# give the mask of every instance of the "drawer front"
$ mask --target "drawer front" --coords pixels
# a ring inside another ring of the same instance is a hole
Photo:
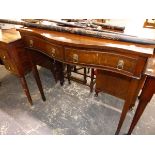
[[[23,38],[25,42],[27,47],[33,49],[37,49],[41,51],[46,54],[55,59],[62,60],[64,59],[63,48],[60,46],[54,44],[48,43],[50,42],[45,41],[42,39],[36,37],[28,36],[24,36],[24,38]]]
[[[65,61],[68,62],[73,63],[77,64],[75,63],[81,64],[92,65],[97,63],[98,58],[98,54],[97,52],[84,50],[79,49],[65,48]]]
[[[16,69],[14,65],[12,63],[11,59],[10,59],[8,54],[7,51],[0,50],[0,57],[4,64],[6,69],[12,72],[16,73]]]
[[[136,57],[129,57],[117,54],[105,52],[97,51],[92,51],[77,49],[69,48],[65,48],[65,61],[68,62],[80,64],[93,65],[94,65],[97,67],[104,68],[106,67],[113,70],[117,70],[119,72],[129,72],[130,74],[134,74],[138,60],[138,58]]]
[[[99,53],[98,58],[98,64],[103,66],[110,67],[110,68],[118,70],[127,72],[132,73],[134,73],[136,68],[136,65],[138,61],[138,58],[136,57],[129,57],[117,54],[110,53],[106,53],[107,52],[103,53]]]

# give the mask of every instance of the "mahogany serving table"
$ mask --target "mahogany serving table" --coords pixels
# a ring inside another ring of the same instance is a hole
[[[112,87],[108,85],[108,90],[104,89],[104,93],[105,92],[115,95],[115,91],[120,91],[119,97],[122,97],[125,101],[117,129],[116,134],[119,134],[122,125],[127,113],[131,107],[135,102],[142,84],[144,80],[143,75],[146,65],[147,59],[153,55],[154,46],[150,45],[143,45],[134,43],[130,43],[96,38],[66,33],[53,31],[31,28],[24,27],[26,28],[20,28],[19,31],[24,42],[26,49],[32,49],[42,53],[59,62],[59,74],[61,78],[60,80],[63,84],[63,64],[79,65],[81,66],[99,69],[97,70],[106,72],[106,78],[111,80],[107,82],[114,81],[111,83],[115,84],[115,79],[117,85],[111,89]],[[103,82],[99,82],[101,78],[100,77],[98,82],[101,83]],[[100,86],[102,86],[107,83],[104,83]],[[102,92],[102,87],[99,87],[101,90]]]

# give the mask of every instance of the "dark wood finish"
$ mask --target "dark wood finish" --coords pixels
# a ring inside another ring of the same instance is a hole
[[[85,85],[87,82],[87,77],[86,72],[87,72],[85,67],[83,68],[84,70],[84,79]]]
[[[132,79],[128,88],[128,89],[125,101],[122,112],[118,126],[115,134],[119,134],[121,128],[127,113],[129,110],[132,104],[135,103],[136,99],[138,95],[137,89],[138,85],[138,83],[136,79]]]
[[[72,66],[67,64],[67,73],[68,83],[71,84],[71,72]]]
[[[64,64],[58,61],[55,61],[55,64],[56,68],[55,69],[57,70],[55,70],[57,77],[57,79],[59,79],[61,87],[62,85],[63,87],[64,81]]]
[[[68,33],[59,32],[55,31],[51,31],[39,29],[31,28],[23,28],[18,31],[23,32],[23,35],[25,30],[25,34],[22,38],[25,36],[29,37],[30,36],[35,37],[33,36],[38,37],[44,40],[44,41],[48,41],[54,43],[54,45],[58,44],[58,45],[62,46],[62,45],[78,47],[86,47],[90,49],[104,49],[108,50],[110,47],[111,51],[115,50],[116,52],[118,51],[122,53],[130,53],[131,50],[132,53],[139,53],[139,55],[152,54],[152,51],[154,47],[153,45],[144,45],[133,43],[129,43],[118,41],[109,40],[97,38],[94,38],[80,35],[76,35]],[[152,31],[150,35],[147,35],[151,38],[153,38],[151,34],[152,34]],[[130,33],[128,32],[127,34],[132,34]],[[135,31],[133,34],[135,34],[136,36]],[[137,34],[138,37],[140,34]]]
[[[103,92],[107,93],[125,100],[124,106],[122,112],[120,120],[116,133],[117,135],[120,131],[120,129],[122,125],[124,120],[127,113],[134,105],[139,92],[140,86],[139,86],[142,82],[143,78],[139,80],[134,78],[132,78],[125,76],[120,76],[120,75],[116,73],[112,73],[108,71],[97,70],[96,81],[96,86],[95,90],[96,92],[96,96],[98,96],[98,93],[102,91]]]
[[[59,71],[61,79],[61,84],[63,84],[63,67],[62,63],[73,65],[79,65],[83,67],[96,68],[103,71],[109,79],[109,77],[115,81],[116,79],[116,83],[114,83],[113,88],[109,85],[109,90],[104,89],[109,93],[115,94],[124,99],[125,101],[119,123],[116,134],[118,134],[125,118],[127,112],[135,102],[137,96],[139,91],[140,85],[142,82],[142,77],[146,64],[147,58],[153,55],[153,51],[155,46],[149,45],[143,45],[134,43],[127,43],[119,41],[108,40],[104,39],[95,38],[61,32],[51,31],[32,28],[21,28],[19,30],[23,40],[28,48],[37,50],[41,52],[58,61],[60,66]],[[115,84],[121,87],[119,94],[116,93],[116,89]],[[101,92],[102,91],[105,87],[101,88]],[[113,77],[108,74],[113,74]],[[110,84],[110,79],[107,84]]]
[[[69,48],[65,48],[65,61],[69,63],[85,65],[95,66],[101,68],[103,68],[109,70],[126,75],[126,74],[131,77],[134,76],[138,79],[140,75],[141,77],[141,73],[144,67],[146,59],[144,58],[146,57],[140,57],[135,55],[131,55],[131,52],[128,56],[128,54],[119,54],[115,53],[115,51],[104,50],[100,51],[87,49],[86,50]],[[123,62],[122,66],[119,66],[119,63]],[[141,66],[138,65],[141,64]]]
[[[141,117],[146,107],[152,98],[152,97],[155,93],[155,56],[151,58],[149,58],[145,73],[147,77],[146,78],[146,82],[145,80],[144,87],[143,86],[141,94],[139,98],[139,103],[134,116],[129,130],[128,133],[129,134],[131,134],[135,127],[137,123]]]
[[[55,74],[57,74],[56,71],[56,66],[55,61],[46,55],[40,52],[30,49],[28,49],[29,55],[30,53],[31,59],[32,59],[34,64],[45,68],[51,71],[52,74],[55,80],[56,83],[58,80],[58,75]]]
[[[3,63],[1,59],[0,60],[0,65],[4,64]]]
[[[2,36],[0,40],[0,58],[2,61],[5,67],[5,68],[18,77],[19,77],[21,84],[27,97],[29,102],[32,106],[32,100],[30,94],[25,77],[26,74],[32,70],[37,83],[39,89],[43,99],[45,102],[45,97],[43,91],[39,75],[36,67],[32,62],[32,60],[30,56],[26,50],[24,49],[24,45],[22,40],[20,39],[20,35],[17,31],[13,30],[3,30],[2,32]]]
[[[145,82],[144,86],[142,90],[142,92],[140,96],[139,103],[137,108],[132,122],[130,128],[128,132],[128,134],[131,134],[140,118],[144,111],[147,105],[150,101],[152,97],[155,92],[155,76],[154,78],[149,76],[148,76]]]
[[[59,59],[57,60],[62,60],[64,59],[63,52],[63,48],[61,46],[53,44],[45,40],[43,40],[40,38],[33,36],[26,36],[22,38],[24,41],[26,46],[30,48],[30,49],[39,50],[40,52],[45,51],[47,52],[45,54],[55,59],[55,60]]]
[[[37,85],[41,94],[43,102],[44,101],[46,101],[46,100],[43,90],[41,82],[38,71],[36,66],[33,62],[32,60],[34,59],[31,58],[32,67],[32,71],[35,79],[37,83]]]
[[[95,91],[98,93],[102,91],[103,92],[108,93],[114,96],[124,99],[126,98],[126,93],[127,95],[129,84],[130,86],[131,78],[125,76],[121,76],[118,74],[112,73],[108,71],[101,70],[97,70],[96,81],[96,86]],[[137,81],[139,81],[138,79]]]
[[[31,96],[28,88],[26,80],[24,76],[20,77],[19,78],[21,82],[21,84],[26,95],[31,106],[32,105],[33,105]]]

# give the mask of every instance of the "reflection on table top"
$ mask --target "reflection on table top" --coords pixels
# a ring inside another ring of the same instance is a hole
[[[17,40],[21,38],[19,32],[14,29],[2,30],[0,28],[0,42],[7,43],[9,43]]]
[[[148,61],[145,74],[155,78],[155,56],[152,56],[152,57],[148,59]]]

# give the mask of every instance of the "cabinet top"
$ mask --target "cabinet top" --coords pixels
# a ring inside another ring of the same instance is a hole
[[[20,33],[14,29],[2,30],[0,28],[0,43],[10,43],[17,40],[21,38],[20,35]]]

